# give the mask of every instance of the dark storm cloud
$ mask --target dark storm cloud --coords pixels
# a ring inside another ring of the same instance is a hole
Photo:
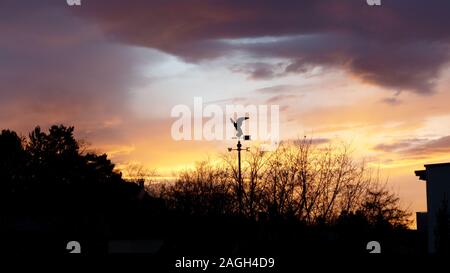
[[[271,54],[281,57],[292,59],[291,64],[286,67],[285,73],[305,73],[313,66],[332,66],[344,68],[364,81],[399,90],[410,90],[421,93],[428,93],[432,91],[433,84],[438,74],[439,69],[444,65],[448,57],[448,46],[443,44],[428,44],[423,42],[397,43],[374,41],[348,35],[321,34],[310,36],[301,36],[276,42],[250,45],[246,49],[259,57],[267,56]]]
[[[124,43],[156,48],[181,57],[189,61],[194,61],[221,56],[235,52],[241,52],[258,57],[278,57],[287,58],[290,62],[286,67],[284,73],[303,73],[316,66],[329,66],[342,68],[364,81],[395,90],[405,90],[423,94],[431,93],[440,70],[448,61],[448,44],[450,36],[450,1],[441,0],[433,1],[411,0],[384,1],[381,7],[369,7],[364,0],[342,1],[313,0],[307,1],[219,1],[122,1],[116,0],[100,1],[91,1],[85,0],[82,8],[72,11],[77,15],[90,20],[95,23],[110,37]],[[285,74],[273,73],[273,69],[265,67],[254,70],[242,70],[256,79],[269,78]],[[263,39],[241,44],[239,39],[260,38],[269,37],[275,38],[268,42]]]

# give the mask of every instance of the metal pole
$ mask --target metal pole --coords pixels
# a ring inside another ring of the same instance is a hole
[[[243,206],[242,199],[242,186],[241,167],[241,155],[242,145],[240,141],[239,140],[237,144],[238,160],[238,190],[239,208],[239,213],[242,213]]]

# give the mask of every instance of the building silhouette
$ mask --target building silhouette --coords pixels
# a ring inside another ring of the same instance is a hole
[[[450,163],[440,163],[436,164],[430,164],[424,165],[425,170],[419,170],[415,171],[416,176],[421,180],[427,181],[426,182],[427,212],[418,212],[416,215],[417,229],[422,232],[426,232],[427,236],[428,253],[432,254],[441,252],[448,253],[449,245],[449,211],[448,209],[450,205]]]

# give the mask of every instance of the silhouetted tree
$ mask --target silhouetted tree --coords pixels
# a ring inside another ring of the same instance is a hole
[[[2,131],[0,135],[0,192],[2,203],[2,208],[7,212],[3,215],[4,224],[0,228],[13,228],[23,221],[28,221],[27,229],[47,231],[56,230],[62,234],[81,234],[85,236],[93,232],[105,233],[107,224],[115,226],[114,230],[125,230],[125,221],[131,224],[139,218],[132,216],[138,212],[142,201],[145,197],[138,186],[124,181],[120,173],[115,170],[115,165],[108,159],[106,154],[100,155],[80,152],[78,141],[74,137],[74,128],[60,125],[50,127],[48,132],[42,131],[40,127],[36,127],[30,134],[28,138],[19,138],[15,132],[7,130]]]
[[[15,246],[18,239],[23,237],[23,227],[38,235],[33,238],[48,236],[65,238],[70,237],[94,238],[103,242],[98,248],[104,252],[109,237],[121,238],[157,236],[165,240],[165,251],[173,251],[213,249],[219,253],[254,253],[261,250],[282,252],[285,247],[302,245],[306,251],[322,251],[323,245],[333,238],[353,240],[355,246],[368,234],[381,230],[387,232],[407,225],[408,213],[400,207],[399,198],[381,186],[366,168],[364,162],[358,162],[354,160],[347,146],[317,146],[307,139],[283,143],[273,152],[264,152],[256,149],[243,155],[242,180],[239,185],[235,154],[224,155],[219,161],[206,161],[198,163],[194,169],[178,173],[176,181],[163,184],[148,184],[145,188],[137,184],[151,175],[142,166],[136,165],[125,171],[127,182],[106,154],[86,153],[74,136],[74,127],[51,126],[47,132],[37,127],[25,138],[21,138],[14,131],[3,130],[0,135],[0,202],[2,209],[0,231],[17,234],[11,237],[11,247]]]
[[[181,172],[176,182],[172,187],[166,188],[164,195],[168,203],[171,208],[177,209],[189,214],[206,215],[220,215],[231,214],[237,211],[231,191],[232,186],[227,175],[227,169],[223,169],[218,167],[214,167],[207,162],[199,162],[194,171],[187,171]]]
[[[388,191],[384,185],[377,185],[367,191],[364,198],[365,200],[359,210],[366,218],[370,224],[382,228],[387,228],[391,227],[396,228],[406,228],[410,223],[409,216],[410,218],[410,213],[401,208],[399,202],[399,198],[392,193]]]
[[[24,187],[23,183],[27,174],[26,168],[28,159],[27,154],[23,147],[24,139],[20,138],[15,132],[8,130],[3,130],[0,135],[0,194],[5,198],[11,195],[16,191]]]
[[[330,145],[319,147],[314,146],[311,140],[304,139],[297,141],[284,143],[272,152],[253,151],[244,155],[243,172],[243,215],[250,219],[255,219],[265,213],[269,218],[294,219],[307,224],[333,224],[343,215],[353,215],[364,216],[371,225],[382,224],[394,227],[403,227],[407,225],[410,214],[401,207],[398,198],[384,187],[380,187],[380,180],[367,170],[364,162],[356,162],[352,157],[346,144]],[[165,187],[166,197],[172,205],[193,214],[206,214],[220,211],[224,214],[234,214],[239,210],[238,201],[238,180],[236,158],[231,154],[227,154],[222,157],[222,162],[209,163],[205,162],[200,163],[195,170],[182,172],[173,186]],[[221,209],[217,211],[217,204],[222,204]],[[226,200],[224,205],[217,200]]]

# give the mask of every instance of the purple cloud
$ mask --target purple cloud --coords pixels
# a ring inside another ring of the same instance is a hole
[[[73,14],[89,20],[97,25],[110,37],[122,43],[155,48],[176,55],[193,62],[240,52],[256,58],[272,57],[288,59],[289,63],[286,67],[284,73],[273,73],[274,69],[263,65],[252,69],[242,69],[242,73],[250,74],[253,79],[270,78],[288,73],[303,73],[317,66],[329,66],[342,68],[363,81],[397,91],[402,90],[425,94],[432,93],[441,68],[448,62],[450,31],[446,26],[450,25],[450,2],[444,1],[401,0],[385,2],[382,7],[374,8],[361,1],[245,1],[127,1],[111,0],[107,1],[86,1],[86,5],[81,9],[74,10]]]

